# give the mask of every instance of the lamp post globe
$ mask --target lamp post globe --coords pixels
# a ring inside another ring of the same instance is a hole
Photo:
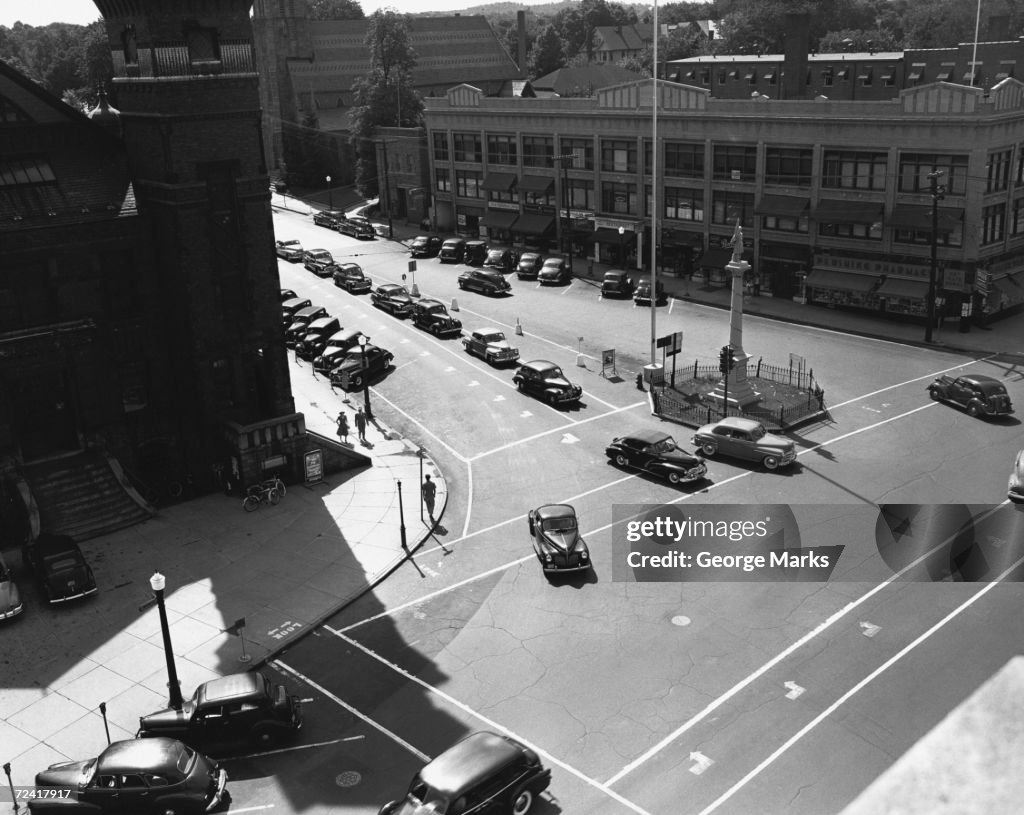
[[[328,193],[329,199],[328,206],[329,210],[333,211],[333,199],[331,183],[332,178],[329,174],[325,178],[328,189]]]
[[[622,225],[618,227],[619,239],[619,252],[618,263],[625,270],[625,262],[623,254],[624,248],[623,250],[625,229]]]

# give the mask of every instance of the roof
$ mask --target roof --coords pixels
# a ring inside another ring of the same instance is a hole
[[[566,504],[553,504],[541,506],[534,511],[535,517],[540,520],[546,520],[569,517],[576,518],[576,513],[574,507]]]
[[[523,365],[521,367],[530,368],[534,370],[545,370],[551,368],[555,368],[559,367],[557,364],[547,360],[532,360],[521,364]]]
[[[98,772],[103,774],[120,773],[128,774],[151,769],[158,769],[176,765],[181,752],[186,748],[182,743],[174,739],[162,737],[155,737],[114,742],[100,755],[98,763]]]
[[[537,91],[550,91],[562,96],[571,96],[590,95],[595,89],[643,79],[640,74],[615,65],[591,64],[580,68],[561,68],[531,81],[533,88]]]
[[[646,47],[652,40],[651,34],[652,30],[652,25],[627,25],[623,26],[596,26],[595,31],[598,51],[639,51]]]
[[[759,427],[761,423],[756,420],[733,416],[729,416],[723,418],[714,424],[718,426],[724,426],[745,431],[749,431]]]
[[[198,703],[203,704],[210,701],[231,699],[242,696],[246,696],[262,689],[265,681],[262,675],[258,673],[242,673],[225,676],[205,683],[198,688]]]
[[[467,737],[433,760],[420,771],[420,778],[431,788],[451,798],[456,797],[464,791],[488,777],[496,770],[503,768],[521,756],[523,752],[510,741],[490,732],[478,732]]]
[[[821,53],[809,54],[807,58],[809,63],[836,63],[847,62],[852,63],[896,61],[903,59],[905,52],[901,51],[893,52],[851,52]],[[669,64],[716,64],[783,63],[785,58],[783,54],[767,54],[755,55],[730,54],[726,55],[707,55],[671,60]]]
[[[641,429],[632,433],[626,434],[623,438],[632,439],[647,444],[655,444],[671,436],[666,431],[657,430]]]

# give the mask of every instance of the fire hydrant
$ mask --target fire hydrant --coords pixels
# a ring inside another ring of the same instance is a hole
[[[643,380],[643,373],[641,372],[636,375],[636,386],[639,391],[645,391]]]

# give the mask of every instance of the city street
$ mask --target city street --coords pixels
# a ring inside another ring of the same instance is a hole
[[[804,356],[827,392],[828,419],[794,431],[799,461],[773,474],[736,461],[710,459],[708,481],[678,488],[607,464],[603,448],[614,436],[636,428],[666,428],[687,449],[692,430],[656,420],[632,379],[647,357],[650,311],[599,298],[591,280],[546,289],[511,278],[513,295],[498,299],[458,291],[456,277],[466,267],[418,260],[415,281],[423,295],[458,304],[464,328],[501,327],[526,359],[550,359],[585,391],[579,408],[555,409],[515,391],[512,367],[495,368],[464,352],[458,338],[440,340],[371,306],[368,295],[352,296],[296,265],[279,261],[282,282],[395,353],[395,369],[372,386],[373,411],[428,450],[446,474],[450,498],[434,543],[367,595],[279,657],[274,666],[310,699],[304,749],[242,762],[233,777],[234,810],[374,812],[387,799],[400,797],[416,768],[470,731],[490,728],[532,744],[554,774],[540,813],[835,813],[1020,649],[1008,624],[1021,600],[1019,547],[994,544],[988,578],[999,583],[909,582],[880,571],[872,582],[647,584],[612,583],[613,504],[1001,504],[1010,460],[1021,443],[1020,421],[985,422],[930,400],[925,387],[940,373],[965,370],[1003,378],[1016,405],[1024,404],[1024,375],[1000,358],[978,359],[750,317],[744,322],[744,349],[779,365],[792,353]],[[528,543],[526,512],[541,503],[572,502],[593,555],[594,571],[577,577],[545,579]],[[275,213],[277,234],[358,262],[377,284],[403,281],[409,257],[396,242],[359,242],[318,227],[296,213]],[[728,337],[728,313],[676,300],[658,310],[658,334],[684,331],[683,360],[709,362]],[[328,416],[339,398],[306,364],[292,367],[293,389]],[[1024,536],[1021,513],[1005,506],[978,526],[978,540],[1019,542]],[[601,351],[616,348],[619,382],[600,377]],[[940,563],[928,567],[939,578],[949,570]]]

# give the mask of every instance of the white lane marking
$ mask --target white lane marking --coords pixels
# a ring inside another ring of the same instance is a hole
[[[612,789],[558,758],[522,736],[472,708],[444,691],[428,683],[381,656],[371,649],[340,632],[325,626],[323,627],[351,646],[358,649],[402,677],[407,681],[413,683],[472,717],[483,723],[489,728],[505,733],[545,758],[548,763],[559,767],[586,784],[639,815],[650,815],[645,810]]]
[[[860,621],[858,624],[861,629],[862,633],[865,637],[872,638],[881,630],[881,627],[870,622],[866,621]]]
[[[243,813],[248,812],[263,811],[274,808],[275,804],[268,804],[264,805],[255,805],[250,807],[240,808],[231,807],[230,812],[233,813]]]
[[[310,678],[305,676],[295,669],[278,660],[273,660],[271,664],[280,669],[289,673],[295,677],[313,687],[340,706],[381,733],[390,738],[426,763],[430,761],[430,757],[418,750],[400,737],[354,708]]]
[[[505,401],[505,397],[503,395],[499,394],[494,397],[492,401],[494,402],[498,402]]]
[[[604,400],[597,396],[592,392],[588,391],[584,391],[583,394],[589,398],[601,403],[610,409],[617,410],[617,406]]]
[[[427,428],[419,421],[400,408],[393,402],[382,395],[375,389],[371,389],[375,394],[375,398],[384,402],[401,415],[414,424],[422,431],[440,444],[460,461],[468,465],[469,459],[455,450],[437,435]]]
[[[559,343],[539,335],[524,331],[522,336],[527,336],[557,348],[567,351],[575,355],[578,353],[577,349],[570,346]],[[490,315],[485,315],[471,311],[463,308],[464,312],[486,321],[488,325],[500,326],[515,331],[515,324],[504,323],[495,319]],[[582,355],[591,360],[597,360],[597,357],[585,353]]]
[[[532,416],[532,412],[531,412],[527,410],[523,410],[519,415],[520,418],[528,418]]]
[[[579,438],[569,433],[565,433],[562,437],[561,442],[563,444],[574,444],[579,442],[581,440]]]
[[[563,289],[560,293],[560,296],[564,296],[573,286],[573,282],[569,282],[571,283]]]
[[[468,460],[466,461],[467,471],[466,510],[461,539],[466,537],[469,526],[473,508],[474,488],[472,462]]]
[[[1024,562],[1023,556],[991,582],[927,630],[860,681],[808,723],[765,759],[701,812],[700,815],[707,815],[713,812],[794,745],[819,724],[831,715],[856,694],[964,611],[999,584]]]
[[[695,752],[689,753],[689,760],[696,763],[688,769],[693,775],[700,775],[714,763],[714,761],[700,752]]]
[[[217,759],[224,762],[262,757],[271,755],[332,745],[362,737],[362,736],[357,737],[341,738],[316,743],[296,745],[272,750],[254,753],[238,756],[233,756]]]
[[[448,373],[453,372],[456,370],[454,366],[449,366],[445,368],[444,372]]]
[[[481,384],[477,381],[473,380],[469,382],[467,386],[470,387],[477,387]]]
[[[669,299],[669,303],[668,314],[672,315],[671,314],[676,300],[673,296]]]

